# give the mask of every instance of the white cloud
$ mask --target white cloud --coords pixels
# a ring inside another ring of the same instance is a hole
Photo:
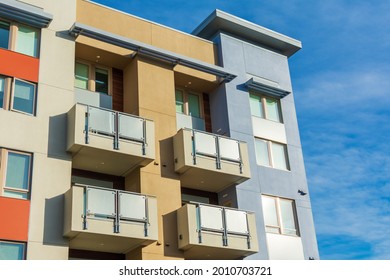
[[[328,72],[307,77],[307,83],[299,83],[297,101],[298,113],[301,129],[301,134],[317,232],[321,236],[346,236],[366,242],[372,246],[373,254],[372,258],[383,259],[390,259],[390,242],[388,237],[390,233],[390,163],[390,142],[390,109],[390,81],[386,78],[388,72],[383,69],[374,70],[364,68],[357,71],[348,72],[342,71]],[[349,257],[350,252],[346,253],[343,257]]]

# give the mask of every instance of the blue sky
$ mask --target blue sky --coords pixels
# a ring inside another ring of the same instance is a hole
[[[262,0],[231,1],[213,0],[184,1],[172,0],[155,1],[139,0],[128,1],[96,0],[98,2],[146,19],[189,33],[215,9],[219,9],[286,35],[302,41],[303,49],[290,58],[290,67],[307,174],[321,259],[390,259],[390,36],[390,6],[388,1],[338,0],[319,1],[289,0],[270,1]]]

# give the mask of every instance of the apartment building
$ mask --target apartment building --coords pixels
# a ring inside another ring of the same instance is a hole
[[[0,6],[0,160],[0,259],[205,259],[319,259],[288,66],[288,58],[301,48],[301,42],[218,10],[205,19],[190,35],[89,1],[1,0]]]

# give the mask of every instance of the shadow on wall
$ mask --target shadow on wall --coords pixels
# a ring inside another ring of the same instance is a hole
[[[63,237],[64,210],[64,195],[59,195],[45,200],[44,224],[43,243],[46,245],[67,246],[67,241]]]
[[[184,258],[184,256],[182,252],[178,251],[178,246],[177,223],[177,215],[176,211],[174,211],[167,214],[163,215],[163,227],[162,225],[163,230],[164,244],[162,244],[164,247],[164,256],[171,257],[180,258]]]
[[[47,153],[49,158],[66,159],[71,159],[71,155],[66,152],[67,138],[67,115],[66,113],[58,115],[49,117],[48,141],[48,149]]]
[[[175,173],[174,168],[174,162],[173,141],[173,137],[171,137],[159,141],[160,149],[160,162],[161,176],[167,178],[175,179],[179,179],[179,174]]]

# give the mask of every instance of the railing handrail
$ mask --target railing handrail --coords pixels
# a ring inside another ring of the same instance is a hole
[[[84,184],[77,183],[73,183],[72,186],[73,188],[73,186],[87,188],[85,187],[99,189],[107,191],[118,191],[124,193],[132,194],[136,195],[149,197],[154,198],[156,198],[156,196],[147,194],[145,194],[134,192],[123,190],[111,188],[108,188],[96,186]]]
[[[113,113],[118,113],[122,115],[123,115],[140,119],[147,121],[149,121],[153,122],[153,120],[143,117],[127,113],[119,111],[117,111],[101,107],[99,107],[83,103],[79,102],[78,102],[75,104],[87,107],[89,107],[101,110],[107,111]]]
[[[256,212],[248,210],[240,209],[237,208],[224,206],[211,204],[204,203],[200,202],[190,201],[186,203],[188,204],[195,205],[200,205],[212,207],[218,208],[231,210],[245,212],[248,214],[253,214]]]
[[[248,143],[245,141],[233,138],[227,136],[214,133],[204,131],[196,129],[190,128],[188,128],[184,127],[186,128],[182,128],[178,131],[183,130],[194,131],[194,132],[206,134],[212,136],[218,137],[220,138],[224,138],[229,140],[236,141],[240,143]]]

